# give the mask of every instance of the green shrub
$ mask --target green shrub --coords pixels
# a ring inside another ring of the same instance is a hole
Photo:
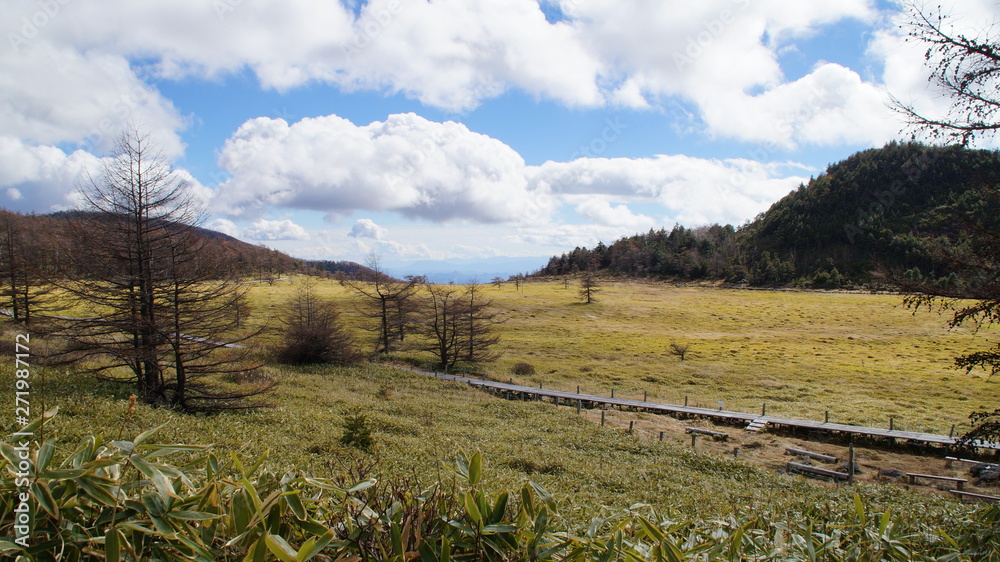
[[[359,412],[345,417],[344,424],[344,433],[340,440],[342,444],[360,449],[368,452],[374,445],[374,440],[370,423],[365,414]]]

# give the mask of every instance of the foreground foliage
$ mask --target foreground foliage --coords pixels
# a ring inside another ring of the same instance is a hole
[[[454,467],[429,488],[419,489],[403,475],[385,483],[370,479],[352,483],[344,478],[317,478],[291,471],[280,473],[264,468],[266,453],[247,467],[233,454],[219,456],[208,446],[149,443],[155,428],[133,439],[103,442],[88,435],[70,450],[51,437],[30,454],[35,476],[27,484],[16,477],[20,460],[17,444],[0,443],[0,492],[5,500],[0,507],[0,550],[5,556],[24,555],[33,560],[370,560],[804,560],[950,560],[995,559],[1000,555],[1000,505],[983,508],[946,529],[923,528],[891,512],[871,513],[859,496],[833,513],[809,513],[799,519],[765,511],[748,517],[675,520],[644,505],[604,513],[582,529],[569,528],[553,495],[531,481],[517,492],[486,493],[482,455],[458,453]],[[27,548],[14,542],[18,484],[29,487],[34,508]],[[41,420],[24,430],[37,430]]]

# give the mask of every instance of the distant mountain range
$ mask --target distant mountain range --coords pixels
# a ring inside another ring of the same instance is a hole
[[[970,211],[987,205],[985,186],[1000,186],[1000,152],[956,147],[931,147],[916,143],[891,143],[882,148],[863,151],[828,167],[825,173],[794,190],[749,223],[740,227],[715,225],[690,229],[680,226],[623,238],[608,245],[601,243],[592,249],[578,248],[550,259],[539,275],[565,275],[589,269],[612,275],[668,277],[691,280],[714,279],[757,285],[797,285],[831,287],[871,283],[875,268],[916,269],[938,276],[946,275],[921,248],[920,240],[955,232]]]
[[[492,258],[478,258],[439,260],[400,261],[387,263],[388,272],[397,277],[412,275],[424,276],[432,283],[453,283],[463,284],[475,281],[487,283],[497,276],[505,280],[514,275],[531,273],[544,266],[548,258],[544,257],[494,257]]]

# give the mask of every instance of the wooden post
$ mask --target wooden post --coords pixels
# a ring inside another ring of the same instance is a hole
[[[603,409],[601,412],[601,425],[602,427],[605,426],[605,417],[606,413]]]
[[[848,474],[848,483],[853,485],[855,470],[855,450],[852,444],[849,449]]]
[[[582,403],[582,401],[581,400],[577,400],[576,403],[576,413],[579,414],[581,413]]]
[[[766,403],[763,403],[762,408],[762,416],[766,416]]]
[[[615,396],[615,391],[613,386],[611,389],[611,398],[614,398]]]
[[[560,404],[560,398],[557,396],[555,396],[554,399],[554,405],[559,406]]]
[[[825,414],[825,418],[824,423],[828,423],[829,421],[829,411],[826,411]]]
[[[664,438],[664,433],[665,432],[661,431],[659,433],[659,441],[662,442]]]
[[[576,392],[576,394],[580,395],[580,387],[581,386],[577,385]]]
[[[892,431],[894,430],[894,420],[895,416],[890,416],[890,419],[889,430]]]
[[[691,436],[691,444],[692,448],[696,448],[696,446],[697,434],[692,433]]]
[[[544,388],[542,386],[542,382],[539,382],[539,389],[540,389]]]
[[[631,420],[629,424],[629,432],[630,434],[634,432],[634,420]]]
[[[643,402],[647,402],[648,394],[647,396],[647,391],[644,390]]]
[[[735,447],[733,450],[733,452],[734,458],[738,458],[739,452],[739,447]]]
[[[955,429],[955,424],[952,424],[951,429],[949,434],[949,438],[953,438]]]
[[[685,395],[684,402],[684,406],[687,407],[688,405],[688,397],[689,396]]]
[[[513,379],[511,378],[513,377],[509,378],[509,383],[507,384],[513,384]]]

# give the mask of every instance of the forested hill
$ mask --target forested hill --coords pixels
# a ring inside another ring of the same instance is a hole
[[[739,227],[715,225],[690,229],[681,226],[627,237],[608,245],[601,243],[592,249],[580,248],[551,259],[538,275],[563,275],[592,268],[611,275],[674,277],[684,279],[717,279],[759,285],[786,285],[841,286],[869,283],[872,270],[879,264],[889,267],[933,269],[933,265],[916,247],[916,237],[949,233],[960,219],[954,210],[974,207],[985,186],[1000,186],[1000,152],[952,147],[931,147],[914,143],[892,143],[882,148],[863,151],[828,167],[825,173],[788,194],[751,222]]]
[[[227,261],[232,270],[248,276],[272,277],[293,273],[340,276],[346,279],[371,279],[376,274],[367,267],[350,261],[308,260],[298,259],[280,251],[242,241],[232,236],[213,230],[196,226],[192,229],[201,238],[205,240],[209,253]],[[37,243],[42,246],[52,245],[51,253],[56,251],[58,237],[68,222],[100,218],[95,213],[77,210],[56,212],[45,215],[24,215],[0,209],[0,227],[9,224],[13,230],[22,229],[49,233],[49,238],[41,237]],[[0,271],[4,267],[0,255]],[[4,234],[0,232],[0,242]]]
[[[11,254],[15,249],[21,254],[18,259],[27,262],[40,273],[74,275],[79,272],[66,270],[70,265],[69,261],[59,259],[63,252],[72,251],[73,243],[70,226],[74,221],[102,220],[98,214],[81,211],[64,211],[43,215],[25,215],[0,208],[0,274],[8,276],[11,266]],[[248,278],[271,279],[292,273],[323,274],[331,269],[320,262],[315,264],[298,259],[282,252],[259,245],[250,244],[220,232],[195,226],[193,232],[204,241],[205,254],[226,263],[225,270]],[[361,265],[338,261],[341,269],[365,269]]]
[[[345,279],[366,280],[370,280],[375,278],[376,272],[368,267],[351,261],[311,260],[307,260],[305,264],[318,270],[326,272],[337,277],[341,277]]]

